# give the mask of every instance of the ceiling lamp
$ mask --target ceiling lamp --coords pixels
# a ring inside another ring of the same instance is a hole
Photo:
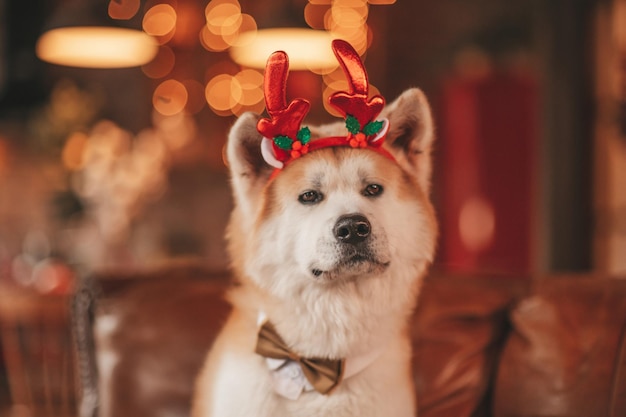
[[[157,43],[148,35],[138,30],[107,27],[69,27],[50,30],[42,35],[37,42],[36,53],[39,58],[50,63],[69,66],[89,68],[119,68],[141,66],[151,61],[157,53]]]
[[[243,66],[254,68],[265,68],[267,57],[277,50],[285,51],[289,57],[289,65],[291,70],[322,70],[337,67],[337,62],[331,48],[332,36],[328,31],[302,28],[273,28],[242,33],[237,40],[236,44],[230,48],[230,54],[233,60]]]
[[[144,32],[140,30],[115,26],[113,20],[108,18],[106,4],[98,0],[86,0],[73,2],[60,8],[52,17],[45,31],[37,41],[36,50],[37,56],[44,61],[60,65],[87,68],[120,68],[140,66],[150,62],[156,55],[158,46],[155,40]]]

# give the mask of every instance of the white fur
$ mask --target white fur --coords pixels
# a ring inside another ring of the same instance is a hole
[[[432,139],[432,129],[416,129],[410,145],[394,143],[395,137],[387,137],[388,148],[402,163],[396,164],[374,151],[343,148],[316,151],[287,166],[270,182],[269,172],[256,165],[249,138],[244,137],[252,118],[245,116],[233,129],[228,147],[236,207],[229,226],[229,240],[235,273],[242,286],[230,295],[235,309],[213,347],[199,378],[193,412],[195,417],[280,416],[414,416],[416,407],[410,366],[411,348],[406,323],[415,305],[421,280],[434,256],[436,228],[432,207],[427,196],[430,171],[428,152]],[[258,311],[263,311],[292,350],[306,357],[350,358],[376,351],[382,352],[364,370],[344,380],[328,395],[305,391],[297,400],[286,399],[273,392],[269,372],[263,358],[255,353]],[[351,264],[345,262],[343,247],[333,235],[333,227],[341,216],[355,213],[365,216],[371,224],[371,234],[367,241],[367,261]],[[395,124],[402,124],[407,118],[414,122],[428,112],[422,93],[412,89],[390,107],[391,135]],[[324,198],[316,204],[302,204],[297,197],[309,189],[321,192]],[[385,191],[378,197],[363,195],[367,184],[380,184]],[[416,157],[415,148],[423,151],[421,159]],[[415,166],[421,160],[429,169]],[[312,270],[324,271],[318,277]],[[407,131],[397,126],[398,133]]]

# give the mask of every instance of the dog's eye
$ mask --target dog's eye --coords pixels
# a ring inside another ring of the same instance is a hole
[[[308,190],[301,194],[298,198],[299,202],[303,204],[314,204],[319,202],[323,199],[323,195],[319,192],[314,190]]]
[[[363,194],[368,197],[373,197],[378,196],[383,193],[383,188],[381,185],[377,184],[369,184],[364,190]]]

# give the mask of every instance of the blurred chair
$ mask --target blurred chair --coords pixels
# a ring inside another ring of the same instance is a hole
[[[227,275],[193,267],[178,267],[134,274],[126,273],[99,274],[86,281],[77,292],[74,304],[75,328],[79,374],[81,385],[78,413],[81,417],[106,417],[188,416],[195,377],[199,370],[214,338],[225,320],[230,308],[222,296],[229,282]]]
[[[75,415],[75,394],[74,365],[70,322],[69,295],[42,295],[35,292],[2,286],[0,290],[0,335],[9,384],[12,416],[39,416],[62,417]]]

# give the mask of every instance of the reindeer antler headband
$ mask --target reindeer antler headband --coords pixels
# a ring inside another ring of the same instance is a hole
[[[300,126],[310,107],[309,102],[303,99],[295,99],[287,105],[286,96],[286,84],[288,72],[288,55],[282,51],[274,52],[267,61],[264,84],[266,108],[270,117],[259,120],[257,130],[264,136],[261,145],[262,154],[266,162],[279,170],[292,161],[311,151],[328,147],[343,146],[371,149],[393,160],[393,156],[382,147],[389,125],[388,119],[374,120],[386,105],[383,96],[377,95],[368,100],[369,85],[366,71],[358,54],[350,44],[342,40],[334,40],[331,46],[348,80],[350,91],[334,93],[329,100],[330,104],[339,111],[346,120],[347,135],[311,140],[309,128]]]

